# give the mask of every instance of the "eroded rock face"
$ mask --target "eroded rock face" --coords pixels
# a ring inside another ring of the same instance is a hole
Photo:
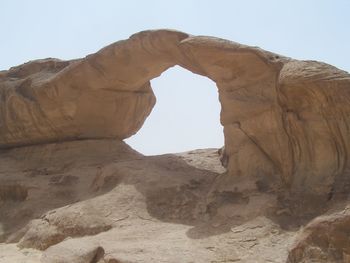
[[[285,262],[296,231],[285,231],[272,216],[280,210],[275,193],[262,192],[254,188],[255,180],[249,177],[235,177],[223,173],[217,149],[198,150],[174,155],[144,156],[134,151],[123,142],[112,139],[75,141],[22,147],[5,150],[0,154],[0,179],[15,180],[29,191],[25,200],[0,199],[0,263],[16,262],[49,263],[55,262],[66,263],[76,262],[115,263],[194,262],[198,263],[211,262]]]
[[[287,187],[291,190],[292,196],[319,195],[326,198],[336,192],[343,192],[349,163],[347,156],[349,149],[349,122],[350,74],[329,65],[313,61],[299,61],[283,57],[263,50],[216,38],[193,36],[181,32],[165,30],[138,32],[129,38],[112,44],[85,58],[72,61],[49,59],[30,62],[0,73],[0,147],[5,148],[33,144],[92,138],[112,138],[125,139],[138,131],[154,106],[155,100],[149,81],[174,65],[179,65],[193,72],[207,77],[216,82],[222,107],[221,122],[224,127],[225,152],[229,174],[263,178],[267,183]]]
[[[305,263],[309,262],[328,263],[338,263],[342,262],[346,263],[350,261],[350,220],[349,207],[340,212],[325,216],[320,216],[308,224],[300,233],[296,238],[295,242],[291,248],[288,258],[287,263]]]

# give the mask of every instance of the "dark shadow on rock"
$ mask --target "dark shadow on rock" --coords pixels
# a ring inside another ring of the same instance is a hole
[[[249,179],[255,184],[256,189],[241,193],[235,186],[235,177],[231,178],[232,185],[231,190],[216,189],[216,184],[222,177],[231,177],[227,175],[223,175],[193,167],[176,155],[169,155],[146,157],[142,161],[154,165],[153,169],[161,174],[157,178],[157,183],[148,184],[146,179],[142,184],[142,177],[137,177],[135,187],[145,196],[149,214],[160,221],[193,226],[187,233],[189,238],[198,239],[229,232],[232,228],[240,225],[259,216],[265,216],[285,230],[296,230],[316,217],[321,215],[334,206],[334,202],[319,196],[303,196],[294,194],[295,199],[286,194],[288,190],[277,186],[271,186],[266,178]],[[265,210],[260,213],[252,210],[259,207],[251,207],[251,214],[229,217],[222,216],[218,211],[231,206],[250,206],[250,196],[269,195],[277,201],[271,207],[267,205]],[[169,182],[174,180],[174,186]]]
[[[158,174],[153,176],[152,180],[145,178],[142,174],[132,173],[128,175],[128,184],[133,184],[139,192],[145,196],[148,211],[151,216],[163,222],[188,225],[193,226],[187,233],[188,237],[194,239],[198,239],[229,232],[231,228],[239,225],[253,218],[246,218],[235,216],[230,218],[219,215],[218,210],[225,206],[246,206],[249,202],[249,196],[240,192],[233,186],[231,190],[217,190],[215,186],[220,177],[228,175],[219,174],[208,170],[199,169],[190,165],[180,157],[175,155],[167,154],[162,156],[146,157],[142,160],[144,166]]]
[[[2,193],[0,203],[0,221],[4,233],[0,237],[0,242],[4,242],[10,237],[10,241],[17,242],[21,235],[9,237],[13,233],[27,225],[29,221],[40,217],[51,210],[102,195],[114,190],[116,186],[122,184],[133,185],[145,198],[147,209],[150,216],[163,222],[193,226],[187,233],[189,238],[198,239],[229,232],[233,227],[240,225],[260,215],[264,215],[284,229],[295,229],[305,224],[331,207],[339,195],[335,195],[329,200],[322,200],[318,198],[305,197],[293,200],[283,194],[283,189],[275,190],[267,179],[259,176],[256,180],[248,178],[254,186],[253,190],[242,190],[235,186],[237,178],[194,167],[179,156],[169,154],[158,156],[144,156],[138,153],[122,142],[112,145],[115,141],[110,140],[106,142],[102,140],[88,146],[81,146],[89,142],[82,142],[78,145],[72,144],[77,149],[62,159],[58,151],[65,155],[70,145],[63,144],[61,148],[55,149],[50,157],[44,156],[40,159],[32,157],[25,161],[17,160],[13,164],[21,164],[27,170],[5,171],[0,171],[0,180],[6,180],[9,189],[1,185]],[[276,200],[272,207],[262,208],[253,200],[261,198],[268,201]],[[112,165],[117,168],[110,172],[105,172],[104,167]],[[7,157],[15,158],[4,151],[0,157]],[[228,188],[217,187],[221,183]],[[118,169],[120,163],[124,169]]]
[[[341,211],[346,207],[348,196],[348,194],[335,195],[338,196],[330,200],[326,195],[315,196],[317,195],[308,195],[300,193],[292,193],[287,196],[284,194],[279,195],[278,202],[278,206],[275,213],[267,214],[267,217],[280,226],[283,230],[296,230],[303,226],[307,225],[307,224],[318,216],[336,211]]]

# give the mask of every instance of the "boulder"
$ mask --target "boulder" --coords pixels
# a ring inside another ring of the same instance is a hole
[[[293,245],[290,250],[287,263],[305,263],[310,262],[327,263],[350,262],[350,219],[349,206],[343,211],[327,215],[318,217],[309,223],[297,236]]]

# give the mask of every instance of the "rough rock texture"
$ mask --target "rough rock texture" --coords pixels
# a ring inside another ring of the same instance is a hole
[[[288,259],[288,263],[306,263],[310,262],[327,263],[346,263],[350,262],[350,218],[349,207],[346,207],[343,211],[324,216],[318,217],[306,226],[297,237],[295,242],[291,249]]]
[[[46,263],[94,262],[105,263],[151,263],[155,262],[174,263],[182,262],[205,263],[212,262],[271,263],[347,263],[350,246],[350,223],[346,197],[338,196],[304,211],[294,202],[289,203],[282,199],[259,178],[228,175],[220,164],[218,149],[196,150],[179,154],[146,157],[133,150],[122,141],[110,140],[84,140],[23,147],[2,150],[0,156],[0,263],[16,262],[33,263],[41,262]]]
[[[0,155],[0,178],[8,183],[21,185],[23,189],[28,189],[26,199],[0,199],[0,243],[16,243],[17,247],[12,244],[0,244],[0,262],[37,262],[49,263],[94,262],[152,263],[157,262],[169,263],[188,262],[200,263],[217,262],[242,262],[246,263],[285,262],[296,230],[285,230],[278,217],[282,212],[275,193],[258,190],[255,181],[247,177],[236,178],[219,172],[223,170],[219,161],[219,155],[215,149],[193,151],[180,154],[145,157],[129,148],[125,143],[114,140],[85,140],[17,148],[3,151]]]
[[[235,175],[256,176],[271,184],[290,188],[292,196],[319,195],[325,199],[335,192],[343,192],[349,165],[347,157],[349,150],[349,119],[350,77],[348,73],[326,64],[313,61],[299,61],[287,58],[256,48],[212,37],[192,36],[181,32],[165,30],[139,32],[129,38],[112,44],[85,58],[71,61],[49,59],[30,62],[0,73],[0,148],[87,138],[126,138],[137,132],[151,111],[155,101],[149,81],[173,65],[179,65],[197,74],[204,75],[216,82],[222,107],[221,122],[224,127],[225,145],[229,173]]]
[[[0,262],[65,262],[167,262],[193,262],[197,263],[232,262],[257,263],[273,262],[306,263],[312,262],[345,263],[350,262],[350,223],[347,207],[350,187],[349,160],[350,75],[332,66],[317,61],[298,61],[255,48],[212,37],[192,36],[181,32],[166,30],[139,32],[126,40],[119,41],[85,58],[69,61],[54,59],[36,60],[0,73]],[[138,131],[154,106],[155,98],[149,82],[173,65],[179,65],[193,72],[207,77],[216,82],[222,107],[221,122],[224,127],[225,147],[218,152],[214,150],[200,150],[174,155],[146,157],[134,151],[121,141]],[[219,157],[228,172],[219,164]],[[303,225],[308,225],[298,232]]]

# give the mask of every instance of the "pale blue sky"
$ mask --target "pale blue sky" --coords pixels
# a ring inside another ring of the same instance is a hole
[[[82,57],[118,40],[126,38],[136,32],[147,29],[166,28],[178,29],[196,35],[208,35],[220,37],[263,48],[278,53],[300,59],[310,59],[324,61],[350,72],[350,0],[248,0],[242,1],[182,0],[172,1],[150,0],[146,1],[88,0],[62,0],[58,1],[40,0],[0,0],[0,20],[1,30],[0,53],[0,70],[34,59],[49,57],[57,57],[63,59]],[[220,107],[217,101],[217,92],[214,84],[208,79],[193,74],[179,68],[174,68],[164,73],[160,78],[152,81],[158,102],[150,117],[138,134],[128,141],[136,149],[146,154],[152,154],[182,151],[196,148],[219,147],[223,144],[222,128],[219,123],[219,115]]]

